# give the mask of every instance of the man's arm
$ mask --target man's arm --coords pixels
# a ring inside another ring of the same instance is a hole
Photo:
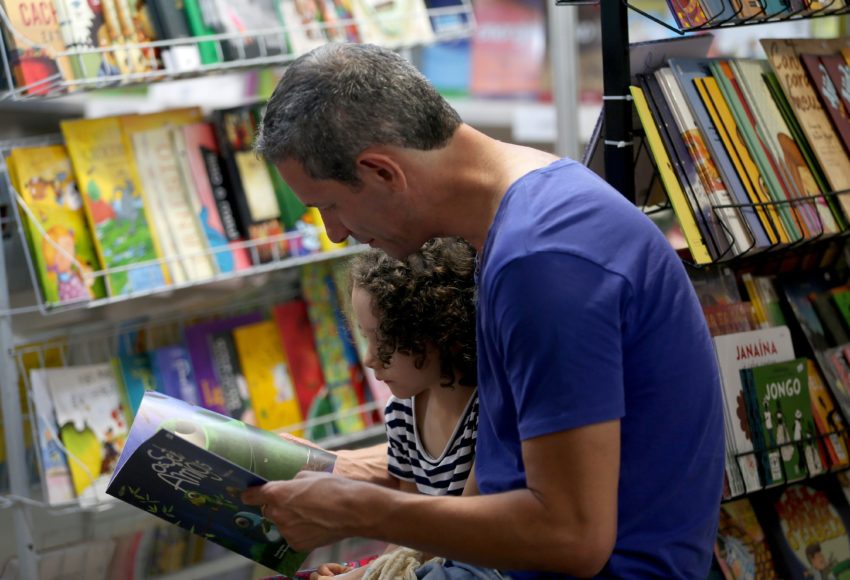
[[[274,482],[246,491],[243,498],[247,503],[266,506],[264,513],[277,524],[282,534],[295,549],[310,549],[347,537],[360,536],[384,540],[453,559],[494,568],[559,572],[579,576],[592,576],[602,569],[612,552],[617,532],[617,494],[620,453],[620,424],[615,420],[525,440],[522,450],[527,476],[527,488],[498,494],[468,497],[431,497],[405,493],[322,474],[302,473],[291,481]]]

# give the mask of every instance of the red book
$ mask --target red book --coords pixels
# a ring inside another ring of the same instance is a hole
[[[841,79],[842,73],[838,68],[837,63],[827,55],[817,55],[805,54],[799,56],[818,96],[846,150],[850,153],[850,117],[848,117],[848,110],[840,95]],[[834,55],[842,65],[844,61],[841,56]],[[832,75],[828,69],[832,69]]]
[[[310,411],[316,395],[322,391],[325,383],[319,357],[315,347],[312,327],[309,318],[306,301],[296,299],[273,307],[272,313],[279,332],[280,338],[289,366],[302,414],[305,419],[311,416]]]

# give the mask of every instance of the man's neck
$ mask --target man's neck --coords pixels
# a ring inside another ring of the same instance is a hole
[[[553,155],[534,149],[501,142],[491,138],[466,125],[461,125],[447,146],[437,152],[434,158],[434,170],[427,181],[433,190],[427,195],[436,202],[434,208],[442,222],[443,235],[457,235],[463,237],[480,251],[485,243],[487,234],[505,194],[513,183],[531,171],[543,167],[558,159]]]

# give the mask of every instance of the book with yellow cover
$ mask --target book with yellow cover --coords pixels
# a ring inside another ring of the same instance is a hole
[[[20,195],[26,208],[22,207],[21,212],[29,243],[33,264],[38,276],[44,302],[48,304],[57,304],[105,297],[106,293],[103,279],[86,275],[100,269],[91,232],[89,228],[66,148],[61,145],[13,149],[10,154],[9,163],[14,186]]]
[[[114,117],[63,121],[61,127],[68,148],[90,226],[94,232],[95,246],[104,269],[122,268],[107,275],[106,279],[110,295],[115,296],[157,288],[167,284],[167,275],[161,263],[158,243],[149,224],[148,211],[141,193],[135,165],[124,144],[119,120]]]
[[[158,174],[151,160],[157,152],[144,148],[138,149],[134,141],[138,133],[166,127],[178,127],[198,122],[202,117],[202,111],[196,107],[188,107],[147,114],[124,115],[119,117],[125,147],[133,158],[141,184],[141,193],[148,211],[149,218],[159,245],[160,254],[166,261],[166,266],[173,282],[182,283],[188,280],[184,265],[177,258],[180,252],[178,245],[174,238],[176,231],[170,226],[165,207],[159,203],[155,194]],[[146,170],[150,167],[154,167],[153,173]]]
[[[233,335],[241,367],[247,384],[255,414],[258,427],[265,430],[274,430],[297,424],[303,420],[285,355],[279,339],[277,327],[273,321],[264,321],[235,328]],[[300,429],[294,434],[301,435]]]
[[[644,92],[638,87],[632,86],[630,89],[635,107],[644,129],[646,136],[663,184],[680,225],[694,260],[698,264],[706,264],[712,262],[711,257],[698,227],[693,213],[680,184],[673,171],[672,165],[648,106]]]

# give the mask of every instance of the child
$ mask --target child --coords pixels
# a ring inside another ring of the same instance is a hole
[[[385,420],[388,442],[388,471],[397,481],[400,490],[433,495],[468,495],[477,492],[472,472],[478,419],[475,326],[475,250],[461,238],[439,238],[427,242],[420,251],[400,262],[375,249],[354,259],[350,272],[352,312],[355,322],[369,343],[364,361],[387,384],[393,395],[386,406]],[[336,564],[325,564],[311,577],[322,578],[346,572],[350,568]],[[345,578],[360,578],[366,567],[347,573]]]

